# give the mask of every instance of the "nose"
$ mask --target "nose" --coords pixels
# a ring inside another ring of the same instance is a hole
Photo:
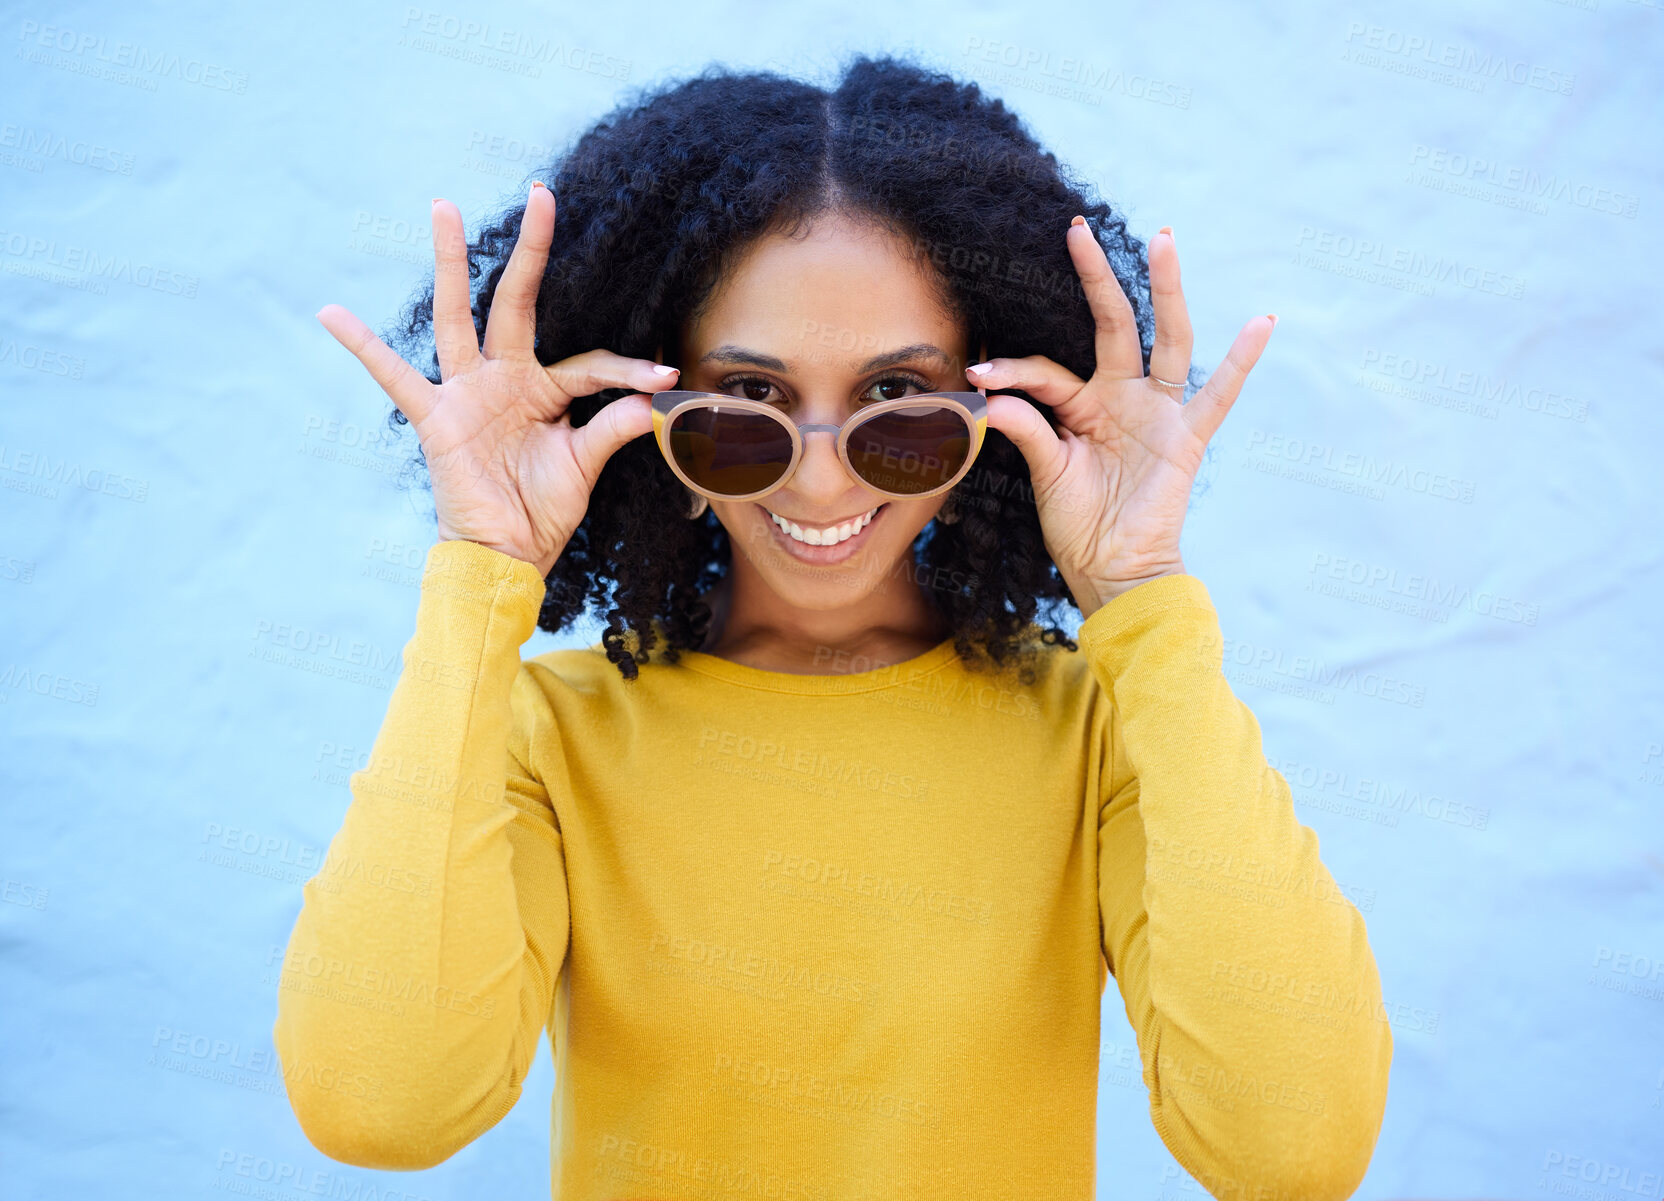
[[[804,443],[804,449],[790,486],[806,505],[832,507],[848,493],[854,482],[844,468],[837,451],[836,427],[814,426],[800,430]]]

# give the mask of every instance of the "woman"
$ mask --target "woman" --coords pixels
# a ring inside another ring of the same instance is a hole
[[[1382,1119],[1392,1043],[1363,919],[1336,887],[1222,671],[1218,616],[1179,554],[1181,525],[1200,458],[1270,336],[1274,317],[1249,320],[1209,383],[1184,402],[1192,343],[1170,230],[1142,246],[1110,206],[1087,199],[997,99],[895,59],[856,59],[831,91],[772,75],[711,71],[625,107],[587,133],[525,201],[469,247],[455,206],[434,201],[435,282],[407,322],[410,348],[431,328],[435,362],[426,379],[339,305],[318,314],[416,426],[439,520],[402,673],[330,854],[330,892],[309,881],[285,960],[275,1037],[301,1126],[325,1155],[369,1167],[437,1165],[498,1121],[514,1104],[545,1029],[553,1046],[552,1185],[560,1197],[1084,1197],[1093,1194],[1100,995],[1113,973],[1137,1037],[1154,1126],[1176,1159],[1216,1197],[1349,1197],[1365,1173]],[[519,658],[535,626],[560,630],[592,603],[608,613],[599,646]],[[1076,641],[1034,618],[1062,601],[1083,614]]]

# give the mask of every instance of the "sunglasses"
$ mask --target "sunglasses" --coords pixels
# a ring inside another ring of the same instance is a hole
[[[986,430],[986,396],[980,392],[936,392],[865,404],[840,425],[793,422],[778,406],[724,394],[685,390],[668,390],[652,394],[654,437],[670,469],[692,490],[714,500],[753,500],[770,494],[790,479],[803,457],[806,433],[835,433],[838,455],[848,473],[860,483],[892,499],[927,497],[948,490],[967,473],[982,445]]]

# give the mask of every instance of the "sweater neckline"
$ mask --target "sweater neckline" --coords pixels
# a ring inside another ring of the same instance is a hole
[[[835,695],[876,691],[904,686],[949,664],[958,658],[952,635],[913,658],[860,672],[833,674],[808,674],[772,671],[743,664],[703,652],[686,650],[680,651],[677,666],[684,666],[697,673],[741,686],[768,691],[810,695]]]

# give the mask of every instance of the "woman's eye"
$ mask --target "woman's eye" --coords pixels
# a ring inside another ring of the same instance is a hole
[[[867,389],[867,396],[874,400],[891,400],[906,396],[909,388],[922,392],[927,390],[926,385],[907,376],[889,376],[876,382]]]
[[[902,375],[885,376],[870,385],[862,395],[862,399],[869,403],[902,398],[909,394],[909,389],[921,394],[931,389],[925,381]],[[722,382],[720,389],[761,403],[784,403],[786,399],[772,381],[762,377],[733,377]]]
[[[759,377],[737,377],[723,383],[723,390],[731,391],[738,389],[738,394],[746,399],[767,403],[771,398],[770,394],[775,386],[769,381]]]

